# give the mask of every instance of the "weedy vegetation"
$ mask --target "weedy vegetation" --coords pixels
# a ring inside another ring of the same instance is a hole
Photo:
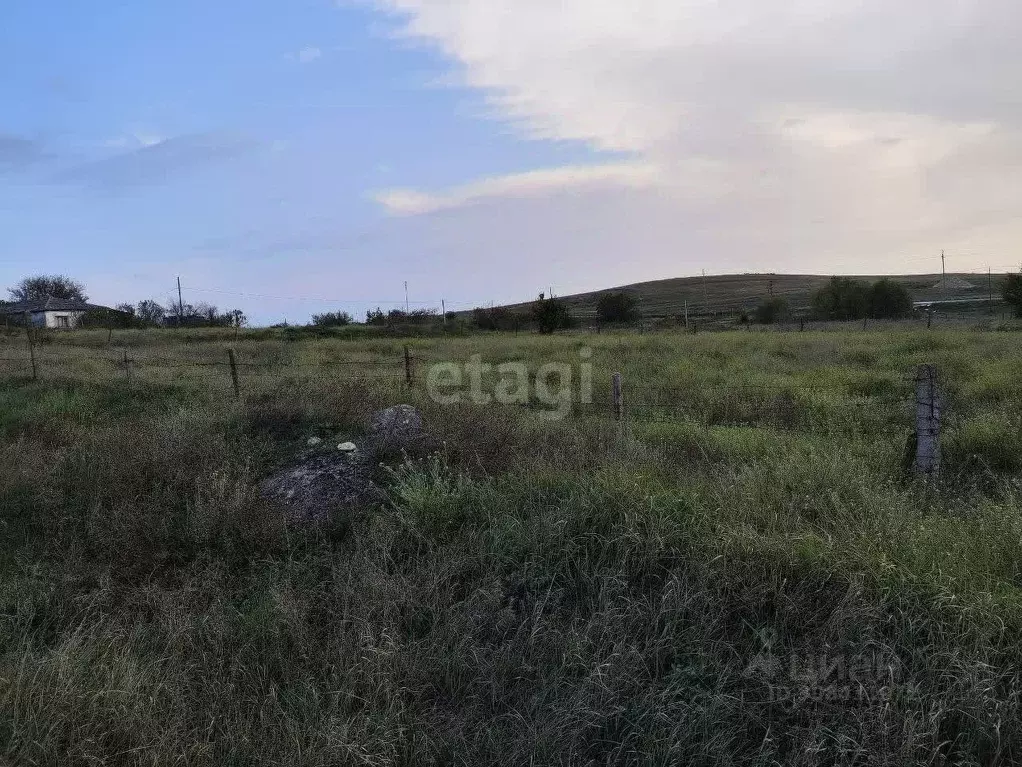
[[[414,339],[415,383],[404,385],[402,339],[146,331],[79,333],[60,335],[39,346],[39,380],[11,362],[0,380],[0,763],[49,765],[542,765],[1007,765],[1022,762],[1022,518],[1020,514],[1022,342],[1015,333],[887,328],[871,332],[494,335]],[[375,408],[404,401],[422,408],[437,448],[426,454],[395,455],[379,473],[390,502],[342,511],[321,527],[295,526],[258,494],[259,479],[300,451],[309,437],[357,437]],[[428,361],[575,362],[582,346],[591,348],[596,401],[561,421],[543,420],[537,407],[436,405],[422,386]],[[904,472],[905,445],[913,427],[912,371],[920,362],[937,364],[946,400],[943,478],[924,484]],[[621,429],[609,416],[609,378],[615,370],[624,374],[627,419]],[[243,396],[235,399],[223,360],[228,343],[237,349]],[[0,339],[4,359],[28,357],[23,337]]]

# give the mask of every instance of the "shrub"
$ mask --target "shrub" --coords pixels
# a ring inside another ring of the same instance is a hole
[[[1005,278],[1002,284],[1002,297],[1007,304],[1012,307],[1015,313],[1016,317],[1022,317],[1022,274],[1009,274]]]
[[[871,287],[869,293],[869,316],[878,319],[893,319],[907,316],[912,313],[913,305],[911,296],[904,286],[887,278],[883,278],[874,283]]]
[[[782,297],[771,297],[761,302],[753,312],[753,321],[760,324],[771,324],[785,320],[790,316],[790,310],[789,305],[786,299]]]
[[[860,319],[865,316],[869,306],[870,288],[861,281],[845,277],[833,277],[828,283],[813,293],[811,297],[811,305],[817,317],[827,320],[847,320]]]
[[[576,326],[577,322],[564,302],[555,298],[546,298],[542,296],[533,304],[533,316],[539,328],[539,332],[543,334],[549,334],[561,329],[568,329]]]
[[[313,325],[321,327],[334,327],[347,326],[353,322],[353,318],[348,312],[342,311],[336,311],[313,315],[312,319]]]
[[[477,308],[472,311],[472,324],[478,329],[500,331],[519,330],[525,322],[525,317],[504,307],[493,307],[491,308]]]
[[[597,314],[601,322],[608,323],[620,323],[633,322],[639,319],[637,300],[634,296],[626,292],[622,291],[601,294],[597,302]]]
[[[377,309],[368,311],[366,317],[366,324],[378,326],[413,325],[427,325],[440,318],[436,309],[419,309],[408,311],[397,309],[392,309],[385,313],[378,307]]]
[[[102,308],[96,308],[85,312],[78,321],[78,327],[87,328],[116,328],[123,329],[137,327],[139,323],[134,314],[125,311]]]

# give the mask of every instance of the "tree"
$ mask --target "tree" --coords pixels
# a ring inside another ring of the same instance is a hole
[[[227,326],[232,327],[241,328],[248,324],[248,320],[247,317],[243,311],[239,309],[233,309],[221,316],[225,319]]]
[[[38,275],[22,279],[15,287],[8,288],[11,299],[16,302],[39,301],[51,297],[59,299],[72,300],[87,302],[88,298],[83,284],[65,275]]]
[[[597,314],[601,322],[608,323],[620,323],[633,322],[639,320],[638,302],[632,294],[622,291],[601,294],[597,302]]]
[[[1022,274],[1008,274],[1002,283],[1001,288],[1002,296],[1005,302],[1012,307],[1015,313],[1016,317],[1022,317]]]
[[[882,278],[872,285],[869,292],[869,316],[878,319],[893,319],[907,316],[912,313],[913,305],[911,296],[906,288],[901,284],[887,278]]]
[[[534,318],[538,324],[540,333],[551,334],[557,330],[574,327],[577,323],[564,302],[555,298],[544,298],[541,293],[539,299],[535,302],[532,309]]]
[[[869,300],[870,288],[866,283],[846,277],[834,277],[811,295],[811,302],[814,313],[821,319],[834,320],[851,320],[864,318],[869,308]]]
[[[143,300],[138,303],[135,311],[135,315],[139,323],[145,326],[154,326],[161,325],[166,313],[164,307],[155,301],[151,300]]]
[[[753,321],[760,324],[771,324],[785,320],[790,316],[790,311],[788,303],[786,299],[782,297],[772,297],[763,300],[755,309],[752,316]]]
[[[321,327],[336,327],[349,325],[353,322],[353,318],[348,312],[342,311],[336,311],[313,315],[312,319],[313,325]]]
[[[119,303],[115,308],[116,311],[129,316],[134,317],[136,313],[135,307],[129,303]]]
[[[210,326],[215,326],[220,324],[219,319],[220,316],[218,307],[201,301],[194,309],[193,312],[200,317],[204,322]],[[187,313],[185,316],[188,317]]]

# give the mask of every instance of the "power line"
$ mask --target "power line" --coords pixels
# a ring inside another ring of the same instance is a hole
[[[240,297],[270,300],[303,301],[330,303],[389,305],[402,305],[406,304],[427,305],[440,305],[441,299],[426,301],[387,300],[349,299],[329,297],[293,296],[278,296],[231,291],[214,288],[201,288],[188,286],[189,290],[198,292],[215,293]],[[464,302],[447,302],[454,306],[473,306],[477,304]]]

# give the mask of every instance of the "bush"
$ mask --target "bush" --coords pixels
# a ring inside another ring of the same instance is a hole
[[[623,292],[603,293],[597,301],[597,314],[601,322],[608,323],[621,323],[634,322],[639,319],[637,300],[633,295]]]
[[[1015,313],[1016,317],[1022,317],[1022,274],[1008,274],[1002,284],[1002,297],[1007,304],[1012,307]]]
[[[754,322],[761,324],[771,324],[782,321],[790,317],[790,310],[789,305],[786,299],[782,297],[773,297],[764,300],[756,308],[753,312],[752,318]]]
[[[539,328],[539,332],[543,334],[549,334],[561,329],[567,329],[577,326],[577,321],[572,315],[564,302],[555,298],[546,298],[541,296],[533,306],[533,316]]]
[[[903,285],[887,278],[882,278],[871,286],[869,294],[869,313],[872,318],[879,319],[892,319],[905,317],[911,314],[913,307],[912,297]]]
[[[439,313],[434,309],[419,309],[408,311],[397,309],[392,309],[385,313],[378,308],[367,312],[366,324],[370,325],[391,327],[397,325],[423,325],[430,324],[439,319]]]
[[[126,311],[101,308],[87,310],[79,319],[77,326],[83,328],[112,328],[123,329],[139,327],[140,323],[134,314]]]
[[[814,313],[818,318],[826,320],[851,320],[864,318],[869,308],[870,289],[865,282],[845,277],[833,277],[828,283],[813,293],[811,297],[811,303]]]
[[[353,318],[348,312],[342,311],[337,311],[313,315],[312,320],[313,325],[320,327],[334,327],[347,326],[353,322]]]
[[[472,325],[478,329],[483,330],[503,331],[518,330],[525,324],[525,317],[504,307],[494,307],[492,308],[477,308],[472,311]]]

